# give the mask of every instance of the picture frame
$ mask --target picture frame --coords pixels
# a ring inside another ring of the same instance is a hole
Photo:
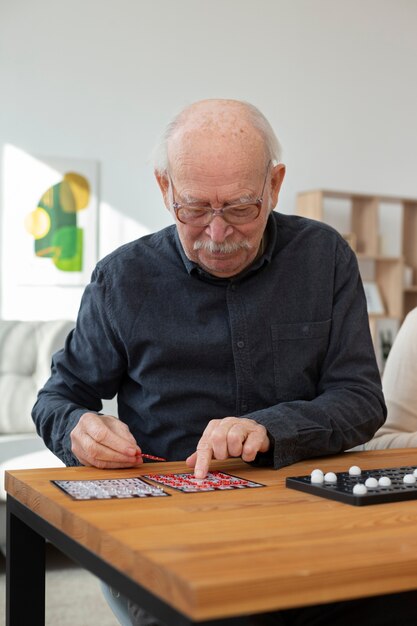
[[[368,314],[372,315],[384,315],[386,311],[381,295],[379,288],[376,282],[370,281],[364,281],[363,284],[366,300],[367,304]]]
[[[378,367],[381,374],[383,373],[387,359],[395,338],[399,330],[400,324],[400,320],[393,318],[378,318],[375,322],[375,351]]]
[[[2,262],[4,270],[13,275],[16,286],[84,286],[88,283],[98,258],[98,162],[94,160],[33,155],[11,146],[6,147],[3,163],[5,185],[4,192]]]

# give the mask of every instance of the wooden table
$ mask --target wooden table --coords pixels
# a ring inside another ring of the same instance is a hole
[[[70,557],[167,623],[173,625],[242,623],[238,618],[249,614],[319,603],[417,589],[417,501],[356,507],[285,488],[285,477],[307,474],[317,466],[324,470],[345,471],[354,463],[365,469],[417,464],[417,449],[351,453],[307,461],[276,471],[269,468],[254,468],[238,460],[214,463],[213,467],[265,484],[266,488],[187,494],[168,490],[173,497],[94,501],[74,501],[54,485],[51,480],[131,477],[146,473],[187,471],[183,463],[146,464],[142,469],[102,471],[86,467],[10,471],[5,474],[8,494],[7,597],[7,626],[39,626],[44,623],[44,538],[49,540]]]

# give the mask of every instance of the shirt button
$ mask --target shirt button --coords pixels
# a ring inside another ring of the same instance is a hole
[[[242,411],[245,412],[247,411],[248,407],[249,406],[245,403],[243,403],[242,406]]]
[[[244,348],[245,344],[243,340],[242,342],[241,340],[237,342],[237,347],[240,348]]]
[[[231,285],[231,290],[235,291],[236,289],[236,285],[234,284]]]

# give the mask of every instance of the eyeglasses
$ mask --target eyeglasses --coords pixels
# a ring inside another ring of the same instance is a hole
[[[234,225],[241,225],[246,224],[257,219],[260,213],[263,202],[263,196],[269,171],[270,161],[267,166],[265,178],[260,196],[253,201],[242,204],[234,204],[228,205],[220,209],[214,209],[210,206],[202,206],[197,203],[181,204],[175,201],[174,192],[174,186],[168,173],[168,177],[172,196],[172,201],[171,205],[177,218],[181,223],[196,226],[207,226],[215,216],[220,216],[228,223]]]

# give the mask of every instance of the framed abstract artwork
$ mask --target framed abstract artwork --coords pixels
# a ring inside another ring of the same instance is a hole
[[[3,268],[13,272],[17,285],[50,285],[77,286],[87,284],[97,260],[98,246],[98,162],[88,160],[33,156],[11,146],[4,154],[4,204],[2,229],[3,233]]]

